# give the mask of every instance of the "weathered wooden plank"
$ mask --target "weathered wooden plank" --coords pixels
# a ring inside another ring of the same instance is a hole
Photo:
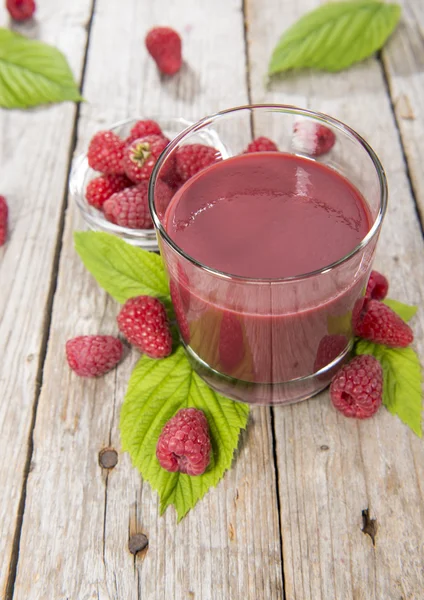
[[[14,599],[68,598],[85,600],[94,597],[124,600],[139,598],[199,598],[206,599],[253,598],[282,598],[281,551],[269,410],[265,409],[255,411],[234,468],[177,527],[172,509],[159,518],[157,497],[131,467],[128,457],[120,453],[118,465],[107,475],[98,465],[98,453],[105,445],[120,449],[118,427],[119,410],[132,366],[137,357],[135,351],[117,370],[96,381],[82,381],[69,372],[64,360],[65,339],[82,332],[116,333],[117,305],[103,294],[83,268],[72,248],[72,230],[83,225],[73,205],[67,215],[50,338],[34,436],[34,467],[30,475]],[[84,94],[89,102],[82,107],[77,146],[83,150],[94,130],[133,114],[161,114],[196,118],[228,105],[247,102],[242,12],[240,0],[200,3],[193,0],[185,2],[183,11],[180,2],[128,2],[125,10],[114,0],[97,0],[92,32]],[[155,23],[170,23],[183,34],[186,65],[175,78],[161,78],[142,46],[146,30]],[[142,531],[149,539],[149,548],[134,559],[128,550],[129,537]],[[115,40],[110,44],[111,29]]]
[[[1,365],[0,388],[0,478],[2,490],[0,504],[0,597],[5,598],[14,534],[19,522],[19,504],[23,487],[34,406],[38,392],[37,378],[44,355],[45,324],[49,317],[50,297],[57,241],[61,221],[76,109],[75,105],[68,103],[24,112],[0,110],[0,193],[7,197],[10,210],[10,238],[0,250],[0,347]],[[66,54],[77,79],[81,76],[87,35],[85,27],[90,15],[90,3],[85,0],[78,0],[60,8],[57,2],[47,0],[39,5],[36,20],[17,28],[21,33],[55,44]],[[11,26],[3,2],[0,8],[0,24],[6,27]]]
[[[337,414],[330,404],[327,392],[314,399],[297,405],[275,409],[275,417],[286,598],[294,600],[330,600],[337,599],[390,600],[422,597],[424,585],[422,529],[424,525],[423,472],[424,443],[384,409],[369,422],[356,422]],[[246,0],[252,99],[256,102],[276,102],[293,104],[325,112],[345,121],[367,138],[380,156],[387,171],[390,189],[390,204],[380,241],[376,265],[391,278],[391,296],[421,305],[424,293],[424,266],[423,243],[410,191],[398,137],[380,63],[373,59],[339,74],[310,73],[289,74],[271,83],[267,91],[263,86],[263,78],[271,52],[281,33],[301,15],[320,4],[315,0],[303,0],[297,3],[290,2]],[[362,532],[362,511],[368,508],[378,527],[374,547],[370,537]],[[424,317],[420,313],[414,322],[416,347],[423,357],[423,337]],[[407,125],[417,130],[416,144],[423,127],[422,114],[416,109],[416,120]],[[416,75],[416,99],[424,92],[422,77]],[[401,33],[395,36],[391,47],[401,44]],[[417,192],[422,202],[422,189],[417,186]],[[416,1],[414,10],[421,11]],[[418,152],[414,160],[419,164]]]
[[[400,3],[402,7],[402,19],[396,34],[382,51],[382,59],[388,82],[403,146],[409,169],[411,180],[422,221],[424,220],[424,179],[422,173],[422,166],[424,158],[424,101],[423,96],[424,76],[424,4],[419,0],[404,0]]]

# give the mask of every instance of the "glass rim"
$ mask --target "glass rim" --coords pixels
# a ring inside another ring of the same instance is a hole
[[[176,136],[168,145],[161,154],[155,165],[150,178],[148,191],[149,207],[156,232],[182,257],[197,267],[220,278],[248,283],[277,283],[292,282],[307,279],[331,271],[349,260],[366,247],[379,231],[387,208],[388,194],[387,178],[383,167],[376,153],[364,138],[346,124],[326,114],[297,107],[293,105],[275,104],[247,104],[223,110],[205,117],[188,127]],[[358,244],[348,253],[335,261],[318,269],[297,275],[275,278],[268,278],[248,277],[230,273],[213,268],[199,261],[187,253],[177,244],[170,237],[163,226],[156,211],[154,200],[154,191],[159,172],[163,164],[169,155],[179,144],[184,138],[212,123],[219,118],[230,114],[253,109],[267,109],[271,112],[277,112],[308,117],[317,121],[330,124],[359,143],[368,155],[372,162],[377,173],[380,187],[380,203],[378,213],[371,228]]]

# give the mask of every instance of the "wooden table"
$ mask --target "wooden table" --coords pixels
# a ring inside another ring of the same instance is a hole
[[[424,214],[424,4],[419,0],[403,0],[403,22],[382,54],[339,74],[302,73],[289,75],[263,87],[268,58],[280,34],[302,14],[320,4],[319,0],[91,0],[38,0],[37,23],[19,26],[20,31],[59,46],[68,58],[87,102],[79,106],[68,103],[31,111],[0,111],[0,192],[8,196],[11,215],[10,239],[0,251],[0,483],[0,597],[17,600],[247,599],[328,600],[419,600],[424,598],[424,443],[385,409],[367,423],[348,420],[331,408],[327,393],[288,408],[255,408],[233,469],[178,526],[172,509],[159,518],[157,497],[121,453],[117,422],[129,375],[137,357],[136,351],[115,370],[100,380],[80,380],[71,373],[64,358],[64,342],[78,333],[115,333],[117,305],[94,283],[73,249],[72,232],[84,226],[75,205],[68,201],[68,179],[73,156],[83,150],[94,132],[124,118],[139,114],[180,115],[192,120],[227,107],[253,102],[289,103],[329,113],[356,128],[377,151],[387,171],[390,188],[390,204],[380,242],[376,266],[391,277],[391,297],[422,306],[424,287],[422,221]],[[175,78],[161,78],[144,48],[144,34],[153,24],[170,24],[183,34],[186,64]],[[109,471],[99,466],[99,451],[110,446],[119,452],[117,467]],[[148,548],[134,557],[128,549],[129,539],[138,532],[148,536]],[[415,319],[416,347],[424,358],[424,318],[422,310]],[[363,510],[378,525],[375,539],[363,532]],[[9,24],[4,7],[0,6],[0,25]]]

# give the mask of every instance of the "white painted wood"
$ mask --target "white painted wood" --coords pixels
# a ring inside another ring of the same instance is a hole
[[[27,111],[15,111],[0,110],[0,194],[7,196],[10,212],[10,230],[8,242],[0,249],[0,351],[1,363],[0,386],[0,478],[1,484],[0,505],[0,597],[5,598],[14,534],[17,526],[19,505],[22,490],[34,404],[38,387],[37,380],[40,364],[43,360],[43,338],[45,330],[58,231],[62,210],[76,108],[74,104],[68,103]],[[38,3],[37,18],[29,23],[12,26],[25,35],[46,41],[57,46],[66,54],[77,80],[81,76],[86,39],[85,26],[89,18],[90,6],[86,0],[78,0],[64,4],[46,0]],[[12,27],[2,2],[0,8],[0,26]]]
[[[172,508],[160,519],[157,496],[131,467],[128,456],[121,454],[118,427],[119,412],[136,351],[116,370],[97,381],[84,381],[70,373],[64,358],[64,344],[69,337],[83,333],[116,333],[117,304],[107,298],[84,269],[72,247],[72,231],[83,226],[75,207],[70,205],[67,215],[47,358],[34,435],[34,467],[30,474],[14,600],[62,599],[83,600],[97,597],[111,600],[154,599],[280,599],[282,595],[281,553],[269,410],[255,410],[234,468],[177,527]],[[192,0],[183,3],[163,0],[155,2],[127,1],[125,11],[117,0],[97,0],[90,45],[84,95],[88,101],[82,108],[78,137],[78,150],[85,148],[93,131],[133,114],[165,114],[196,118],[226,106],[247,102],[241,2],[237,0],[202,3]],[[186,65],[175,78],[161,78],[144,49],[144,36],[149,27],[156,23],[171,24],[183,34]],[[107,476],[98,465],[98,451],[110,444],[119,451],[119,463]],[[135,559],[128,551],[129,535],[142,532],[148,536],[150,547]]]
[[[384,409],[369,422],[356,422],[337,414],[330,404],[327,392],[314,399],[297,405],[275,409],[286,599],[291,600],[391,600],[422,598],[424,588],[423,547],[424,509],[423,486],[424,443]],[[390,277],[392,297],[422,306],[424,293],[424,264],[423,243],[407,178],[398,137],[380,63],[373,58],[340,74],[310,73],[289,74],[272,82],[266,90],[262,84],[271,52],[281,33],[305,12],[319,5],[318,0],[304,0],[297,2],[273,0],[247,1],[252,100],[256,102],[276,102],[294,104],[325,112],[343,120],[365,136],[378,153],[387,171],[390,189],[390,205],[381,236],[376,265]],[[402,122],[401,128],[405,138],[412,129],[417,133],[405,143],[416,182],[422,149],[417,150],[424,126],[421,106],[424,89],[423,77],[415,65],[409,78],[396,78],[396,88],[411,99],[415,120]],[[378,524],[375,548],[369,536],[362,533],[362,510],[367,509]],[[415,346],[424,357],[423,329],[424,317],[421,311],[413,322],[416,338]],[[406,39],[400,30],[395,36],[390,47],[393,51]],[[408,11],[422,14],[421,3],[410,1]],[[424,190],[417,184],[416,188],[421,204]],[[406,60],[400,63],[412,69],[413,62]],[[415,40],[419,37],[417,22]]]

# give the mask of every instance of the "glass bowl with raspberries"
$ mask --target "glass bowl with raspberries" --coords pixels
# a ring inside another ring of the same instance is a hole
[[[158,251],[158,244],[149,209],[148,196],[148,186],[151,173],[160,155],[167,145],[174,137],[193,123],[183,118],[163,117],[153,116],[127,119],[98,132],[91,138],[87,151],[74,160],[70,180],[70,193],[78,206],[85,221],[90,229],[113,234],[132,244],[151,251]],[[161,180],[161,191],[168,202],[173,195],[184,182],[186,163],[185,157],[181,155],[181,161]],[[200,132],[195,141],[202,153],[213,161],[215,154],[224,155],[228,152],[215,131],[209,130],[205,132]]]

